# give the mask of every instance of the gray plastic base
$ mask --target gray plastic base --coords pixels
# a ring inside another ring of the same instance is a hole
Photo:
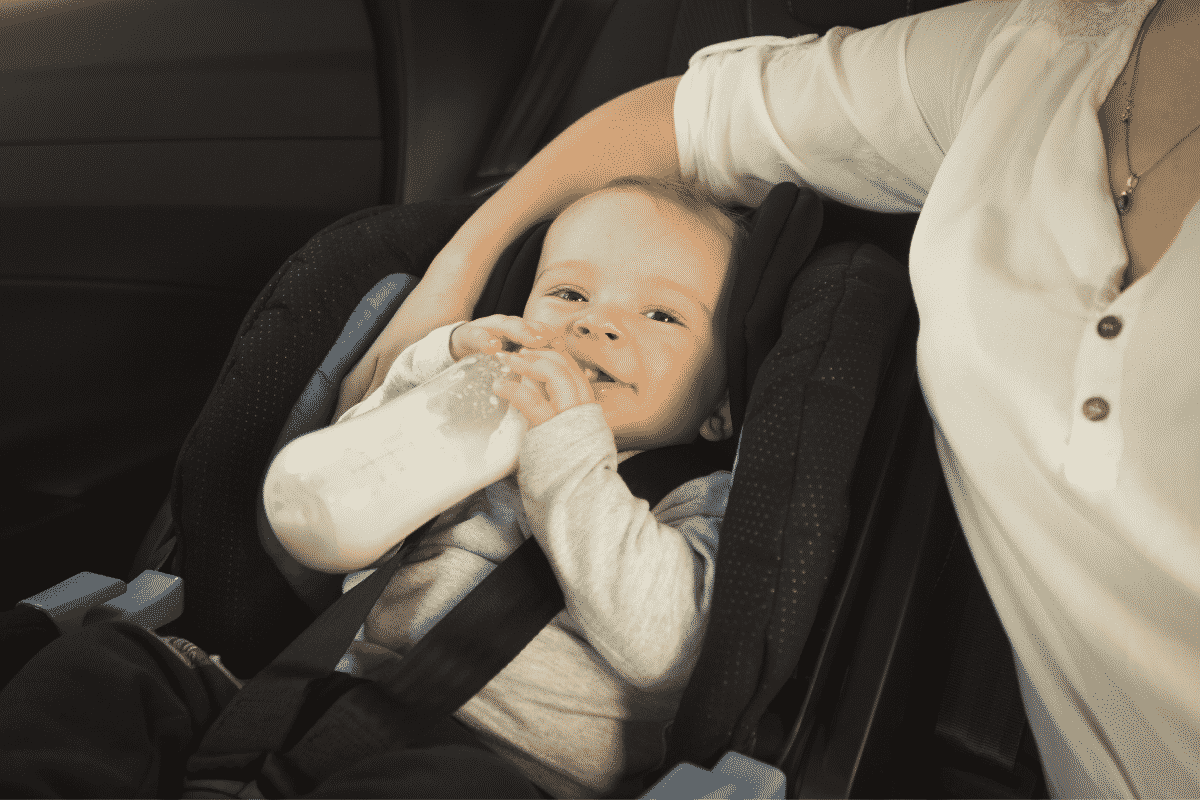
[[[62,633],[79,629],[86,614],[95,606],[123,595],[127,589],[126,582],[89,572],[81,572],[40,593],[17,603],[38,609],[51,618]]]
[[[126,592],[120,596],[96,606],[86,613],[83,620],[84,625],[107,620],[120,619],[134,623],[153,630],[178,618],[183,613],[183,578],[151,570],[145,570],[130,583]]]
[[[736,752],[731,751],[725,754],[711,772],[693,764],[685,762],[678,765],[642,796],[642,800],[693,800],[697,798],[732,800],[747,800],[751,798],[770,798],[774,800],[784,800],[786,779],[782,771],[777,768]]]

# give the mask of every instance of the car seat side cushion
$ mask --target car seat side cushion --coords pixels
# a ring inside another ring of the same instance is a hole
[[[297,438],[327,425],[335,407],[341,382],[345,375],[363,356],[419,280],[413,275],[397,273],[381,279],[365,295],[347,321],[341,334],[291,410],[267,462],[267,467],[286,445]],[[279,542],[267,519],[263,496],[266,470],[260,478],[256,502],[257,527],[261,544],[292,589],[314,613],[318,613],[340,596],[340,577],[310,569],[296,561]]]

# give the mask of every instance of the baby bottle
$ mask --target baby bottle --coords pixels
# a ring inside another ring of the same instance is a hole
[[[346,572],[370,565],[424,523],[476,491],[513,472],[528,424],[523,414],[492,392],[495,379],[519,380],[513,373],[501,372],[501,362],[492,354],[468,355],[432,379],[366,413],[300,437],[284,447],[271,464],[263,489],[267,518],[281,543],[302,564],[325,572]]]

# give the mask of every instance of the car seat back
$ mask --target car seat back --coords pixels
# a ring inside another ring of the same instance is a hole
[[[730,747],[749,750],[762,712],[792,673],[846,530],[848,486],[880,380],[911,298],[903,268],[875,247],[849,244],[827,248],[804,261],[816,233],[810,218],[821,209],[815,195],[785,184],[771,193],[774,199],[792,193],[784,202],[763,203],[747,261],[759,263],[759,275],[735,288],[732,304],[750,323],[730,336],[731,374],[759,374],[752,393],[744,399],[746,435],[724,528],[709,632],[672,733],[673,762],[684,760],[711,766]],[[211,526],[188,512],[201,506],[230,520],[239,508],[260,506],[260,477],[284,439],[308,426],[327,424],[340,376],[332,373],[356,361],[367,337],[354,348],[336,346],[321,362],[319,347],[302,347],[307,363],[293,356],[296,374],[309,367],[308,389],[281,396],[271,368],[290,359],[269,358],[258,338],[284,348],[309,339],[334,340],[323,299],[339,288],[342,270],[360,271],[384,250],[404,251],[392,237],[397,228],[407,230],[405,209],[373,209],[326,229],[289,261],[256,302],[177,467],[172,506],[183,509],[178,529],[183,541],[175,564],[188,579],[188,610],[173,631],[221,652],[235,674],[252,675],[271,657],[272,628],[303,627],[336,591],[336,577],[323,576],[325,597],[298,591],[305,598],[273,597],[263,613],[211,590],[253,571],[264,582],[288,585],[259,547],[254,523]],[[212,463],[213,442],[246,447],[245,419],[278,412],[256,404],[283,405],[300,395],[282,438],[253,437],[262,452],[231,496],[219,496],[210,489],[231,471],[229,465]],[[535,237],[527,236],[508,252],[518,268],[495,272],[480,302],[524,301],[536,262]],[[378,332],[388,319],[377,311],[399,303],[385,280],[345,326],[344,332]],[[313,272],[320,264],[337,272],[327,288]],[[783,316],[782,337],[755,320],[777,318]],[[214,474],[193,489],[181,481],[206,470]],[[222,411],[240,402],[250,407],[229,414]],[[421,208],[417,219],[429,225],[429,209]],[[265,594],[261,583],[243,600]],[[462,204],[443,213],[463,216]]]

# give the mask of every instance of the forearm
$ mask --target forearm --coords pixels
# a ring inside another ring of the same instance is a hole
[[[419,286],[431,296],[459,303],[458,311],[471,310],[481,294],[493,264],[508,245],[535,223],[552,218],[570,203],[622,175],[678,176],[680,168],[674,125],[674,94],[680,77],[671,77],[643,86],[611,100],[575,122],[537,154],[468,219],[433,262]]]
[[[404,348],[442,325],[458,319],[470,319],[494,265],[506,247],[537,222],[553,217],[570,203],[618,177],[627,175],[660,176],[679,175],[680,166],[674,127],[674,100],[678,76],[640,87],[614,99],[585,115],[547,145],[473,214],[435,258],[376,342],[342,382],[336,417],[380,385],[393,361]]]

